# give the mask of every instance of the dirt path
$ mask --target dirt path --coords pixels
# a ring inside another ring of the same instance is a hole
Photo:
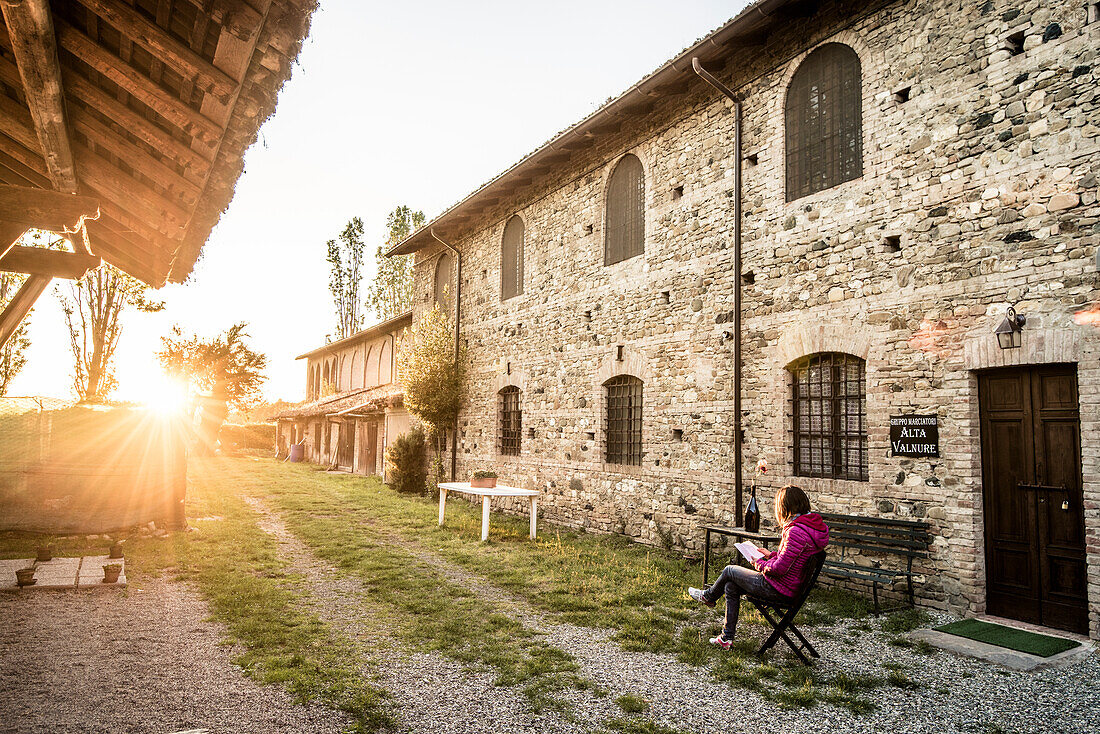
[[[364,657],[360,667],[377,669],[376,682],[393,696],[395,715],[400,723],[400,730],[408,732],[471,733],[582,732],[586,728],[551,711],[537,714],[531,711],[520,691],[516,688],[494,686],[494,674],[468,669],[460,663],[438,654],[409,651],[389,634],[384,620],[386,612],[371,605],[368,591],[361,582],[340,572],[316,557],[308,547],[290,531],[279,516],[256,498],[242,497],[261,518],[259,526],[276,540],[290,571],[304,575],[308,593],[306,606],[310,612],[359,643]]]
[[[117,732],[158,734],[200,728],[223,734],[283,733],[333,734],[347,730],[348,718],[323,706],[301,706],[280,686],[261,685],[248,678],[232,661],[237,649],[223,644],[224,630],[206,620],[210,612],[200,597],[182,583],[157,579],[125,591],[67,591],[0,594],[0,732],[89,733]]]

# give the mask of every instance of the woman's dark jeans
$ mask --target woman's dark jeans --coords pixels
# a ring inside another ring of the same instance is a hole
[[[712,586],[703,592],[703,596],[706,601],[717,601],[718,597],[724,593],[726,597],[726,608],[723,631],[724,640],[733,641],[739,613],[741,595],[746,593],[766,601],[789,602],[791,598],[774,589],[761,573],[748,568],[736,565],[728,565]]]

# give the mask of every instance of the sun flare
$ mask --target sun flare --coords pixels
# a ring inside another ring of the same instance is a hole
[[[138,400],[158,415],[167,416],[182,415],[186,410],[189,399],[187,387],[179,381],[168,377],[160,373],[149,374],[148,380],[141,386]]]

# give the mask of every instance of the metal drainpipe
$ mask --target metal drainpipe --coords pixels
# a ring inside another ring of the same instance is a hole
[[[743,523],[743,481],[741,385],[742,381],[742,357],[741,352],[742,330],[741,274],[742,166],[742,101],[737,95],[703,68],[698,58],[694,56],[692,63],[693,71],[706,82],[734,102],[734,134],[735,156],[734,183],[734,241],[733,268],[735,276],[734,293],[734,427],[735,519],[738,524]]]
[[[432,228],[429,232],[434,239],[456,255],[456,288],[454,314],[454,361],[456,365],[459,358],[460,330],[459,324],[462,276],[462,260],[460,251],[437,236]],[[458,417],[456,413],[454,425],[452,429],[451,455],[451,482],[456,481],[457,457],[457,443]]]

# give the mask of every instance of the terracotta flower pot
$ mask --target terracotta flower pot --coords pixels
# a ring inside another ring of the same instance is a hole
[[[36,583],[36,579],[34,579],[35,569],[31,568],[16,569],[17,585],[21,587],[32,585]]]
[[[42,545],[37,547],[36,554],[37,552],[36,559],[39,562],[47,562],[53,559],[51,545]]]
[[[471,488],[495,488],[497,483],[497,477],[483,477],[481,478],[475,477],[471,479]]]
[[[121,564],[107,564],[103,566],[104,576],[103,583],[117,583],[122,570]]]

